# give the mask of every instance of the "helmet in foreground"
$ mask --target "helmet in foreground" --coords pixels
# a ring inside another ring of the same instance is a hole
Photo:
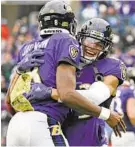
[[[72,11],[72,7],[71,9],[70,5],[63,1],[59,0],[54,0],[56,1],[51,1],[46,3],[41,9],[39,13],[38,22],[39,20],[40,28],[40,36],[43,37],[47,35],[55,34],[56,33],[65,32],[65,33],[69,31],[71,35],[75,35],[77,23],[76,22],[74,13]]]

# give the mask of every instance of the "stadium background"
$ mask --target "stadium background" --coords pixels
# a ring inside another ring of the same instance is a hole
[[[11,74],[16,63],[17,54],[22,44],[25,42],[38,37],[38,27],[37,18],[38,12],[42,6],[47,2],[42,0],[40,1],[8,1],[2,0],[1,9],[1,67],[1,105],[2,103],[1,112],[1,125],[2,130],[1,135],[1,145],[5,145],[5,139],[7,127],[9,121],[12,116],[6,111],[4,101],[5,96],[9,83]],[[99,17],[103,18],[108,21],[111,25],[113,29],[115,35],[113,40],[114,46],[111,56],[115,56],[115,57],[119,58],[123,53],[129,56],[135,56],[135,1],[96,1],[83,1],[85,0],[76,1],[68,0],[72,7],[78,21],[78,28],[85,21],[93,17]],[[134,66],[129,57],[129,60],[124,61],[128,67]]]

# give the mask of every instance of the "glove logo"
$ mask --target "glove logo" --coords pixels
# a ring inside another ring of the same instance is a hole
[[[40,87],[36,87],[38,88],[34,91],[41,91]]]

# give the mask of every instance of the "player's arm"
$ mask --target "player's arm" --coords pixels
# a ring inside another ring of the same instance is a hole
[[[127,114],[132,125],[135,125],[135,98],[131,97],[127,100],[126,111],[127,109]]]
[[[110,98],[110,96],[114,94],[117,88],[119,82],[118,78],[112,75],[109,75],[104,77],[104,82],[98,81],[100,82],[95,82],[91,85],[89,90],[75,90],[83,96],[91,100],[91,102],[97,105],[100,105],[101,104],[109,98]],[[31,85],[36,87],[38,85],[41,89],[41,91],[40,95],[35,93],[37,92],[35,91],[34,91],[29,95],[33,95],[33,97],[29,97],[28,99],[30,100],[37,99],[37,101],[40,100],[47,99],[51,97],[51,98],[55,100],[60,101],[60,97],[58,93],[57,89],[52,88],[50,91],[50,87],[46,87],[46,86],[40,83],[38,84]],[[97,92],[98,90],[98,94]]]
[[[38,84],[38,89],[40,86],[41,91],[39,95],[39,92],[38,95],[34,91],[29,95],[33,95],[33,97],[29,97],[32,99],[30,100],[36,100],[38,101],[40,99],[44,100],[48,98],[50,99],[51,95],[53,98],[53,99],[58,100],[59,97],[61,100],[62,101],[70,107],[77,110],[82,113],[85,114],[91,114],[95,116],[98,116],[98,110],[95,112],[96,107],[100,108],[97,106],[91,103],[91,100],[84,97],[76,91],[75,90],[76,85],[75,74],[76,69],[72,65],[66,64],[62,64],[58,66],[57,73],[57,88],[60,90],[59,94],[58,94],[56,89],[52,89],[52,91],[51,92],[50,88],[45,86],[45,85],[37,83],[35,86]],[[115,134],[121,136],[120,132],[119,131],[119,126],[121,127],[124,132],[125,130],[125,125],[123,121],[119,115],[115,112],[111,112],[109,119],[106,120],[106,117],[102,117],[106,115],[106,116],[109,115],[105,113],[106,109],[103,114],[101,110],[100,117],[101,118],[107,121],[107,122],[114,130]],[[102,106],[102,110],[104,110],[104,109]],[[119,123],[119,124],[116,123],[120,122]],[[52,92],[52,95],[51,94]],[[38,97],[38,100],[37,98]]]
[[[110,99],[110,95],[111,97],[115,92],[119,83],[119,82],[118,78],[112,75],[109,75],[104,77],[104,81],[102,82],[103,81],[94,82],[90,87],[90,89],[86,90],[77,90],[79,93],[88,98],[94,103],[97,105],[99,105],[106,101],[109,97]]]
[[[14,72],[11,80],[10,83],[7,93],[5,99],[6,107],[9,113],[10,112],[12,115],[16,113],[15,112],[10,103],[10,94],[13,89],[14,86],[16,82],[19,77],[19,73],[18,75],[16,72]]]
[[[61,63],[57,68],[56,79],[57,89],[60,96],[61,101],[71,108],[72,108],[80,112],[81,113],[91,115],[104,119],[114,130],[115,134],[121,136],[121,134],[119,130],[119,126],[121,127],[124,132],[125,132],[125,125],[121,117],[116,112],[112,112],[109,114],[109,118],[107,120],[105,117],[108,116],[108,109],[102,108],[94,104],[88,99],[80,94],[75,90],[76,86],[76,68],[71,65],[67,64],[65,64]],[[106,112],[106,116],[105,115]]]
[[[123,83],[123,82],[126,78],[126,68],[124,64],[120,61],[118,60],[110,59],[110,61],[108,60],[107,64],[109,64],[111,60],[112,63],[113,61],[113,66],[106,71],[107,76],[104,77],[104,81],[102,83],[101,81],[95,82],[91,85],[89,90],[79,90],[78,92],[84,95],[84,96],[89,98],[94,103],[98,105],[102,104],[105,101],[109,98],[111,97],[109,96],[114,96],[117,88],[118,86],[119,85]]]
[[[117,89],[119,82],[118,78],[112,75],[107,75],[109,76],[105,76],[104,79],[104,84],[107,84],[105,85],[109,88],[110,92],[110,94],[112,97],[115,93]]]
[[[75,90],[76,86],[76,68],[73,66],[69,64],[62,63],[57,67],[56,80],[57,88],[59,96],[60,96],[60,100],[67,105],[72,108],[77,110],[81,113],[95,116],[99,116],[101,111],[101,107],[97,106],[93,104],[87,99],[80,94]]]
[[[75,90],[85,97],[89,98],[92,102],[98,105],[99,105],[105,101],[112,95],[114,94],[117,88],[119,82],[118,78],[112,75],[109,75],[104,77],[104,82],[98,81],[100,82],[94,82],[91,86],[89,90]],[[56,89],[52,89],[52,92],[51,97],[56,100],[60,99],[59,98],[58,94]],[[98,94],[97,92],[98,90]]]
[[[109,75],[104,77],[104,82],[94,82],[91,86],[89,90],[75,90],[83,96],[89,98],[94,104],[99,105],[105,101],[112,95],[114,94],[117,88],[119,80],[118,79],[118,78],[112,75]],[[57,89],[52,88],[51,94],[47,93],[51,91],[47,90],[48,89],[50,88],[42,84],[42,88],[43,87],[42,89],[45,89],[44,92],[43,96],[41,96],[41,99],[46,99],[51,97],[51,98],[55,100],[60,101],[59,99],[60,97],[58,93]],[[40,86],[41,84],[37,84]],[[45,96],[48,95],[48,97]],[[33,96],[34,100],[36,97],[34,98]],[[98,90],[98,94],[97,92]],[[39,101],[39,98],[38,99]]]
[[[38,88],[40,87],[41,90],[40,95],[38,92],[38,96],[34,91],[29,95],[33,95],[33,97],[30,97],[32,101],[37,99],[34,99],[38,97],[38,99],[36,100],[49,98],[51,97],[51,93],[52,91],[52,96],[56,101],[59,98],[66,104],[70,107],[77,110],[81,113],[86,114],[97,116],[100,114],[100,118],[101,118],[107,121],[107,122],[114,130],[116,134],[117,135],[121,136],[120,131],[119,133],[118,123],[119,121],[119,125],[125,132],[125,126],[123,121],[119,115],[117,113],[113,112],[109,113],[109,116],[108,114],[108,110],[102,107],[102,111],[100,107],[95,105],[91,103],[90,99],[88,99],[82,95],[75,91],[76,83],[76,77],[75,79],[76,73],[76,69],[74,66],[67,64],[60,64],[57,69],[57,78],[56,78],[58,85],[57,83],[57,88],[58,88],[60,92],[58,94],[56,89],[52,89],[49,87],[47,87],[41,83],[35,83],[34,86],[35,86],[34,90],[38,84]],[[107,117],[108,115],[109,119]]]
[[[29,70],[34,67],[39,66],[44,63],[44,61],[40,59],[34,59],[37,57],[45,55],[43,54],[45,53],[39,50],[40,51],[36,51],[38,50],[34,51],[30,53],[24,58],[19,62],[18,63],[16,67],[16,71],[13,73],[12,78],[10,82],[8,90],[6,96],[5,101],[7,110],[12,114],[16,113],[15,112],[10,103],[10,94],[12,91],[16,82],[19,77],[22,71],[23,73],[26,72],[28,70]]]

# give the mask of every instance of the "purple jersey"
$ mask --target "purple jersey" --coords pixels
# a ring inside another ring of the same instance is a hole
[[[121,100],[122,104],[122,109],[125,114],[126,110],[126,104],[128,99],[132,97],[134,97],[134,93],[133,89],[129,88],[131,87],[126,87],[126,88],[122,86],[119,88],[119,96]]]
[[[68,34],[63,33],[53,34],[50,38],[47,39],[49,40],[47,44],[46,46],[46,41],[47,40],[40,39],[42,40],[33,41],[24,45],[20,52],[19,56],[19,60],[21,60],[27,53],[32,51],[34,49],[32,48],[37,49],[42,48],[43,51],[44,49],[44,57],[40,57],[45,60],[45,63],[40,66],[39,69],[39,73],[42,83],[46,85],[51,87],[56,88],[56,70],[58,65],[62,62],[66,62],[78,68],[80,59],[80,48],[78,42],[74,39]],[[50,98],[50,100],[36,103],[32,103],[32,107],[33,106],[35,111],[39,111],[44,113],[50,116],[58,121],[62,123],[67,116],[70,111],[70,108],[66,107],[65,105],[54,100]]]
[[[66,122],[65,121],[64,131],[65,135],[67,138],[70,146],[100,146],[107,143],[106,142],[106,141],[104,129],[105,125],[104,121],[95,117],[85,119],[81,120],[74,117],[76,117],[76,112],[75,115]],[[121,61],[111,58],[104,58],[106,59],[99,60],[95,65],[100,73],[104,76],[111,75],[112,75],[118,78],[119,80],[119,84],[122,84],[126,76],[126,72],[125,67]],[[95,82],[95,75],[92,64],[81,70],[80,74],[81,75],[77,77],[77,88],[80,89],[85,89],[89,88],[90,84],[93,84],[91,83]],[[70,119],[74,119],[72,121],[72,123]]]
[[[134,131],[135,133],[135,127],[131,126],[133,125],[131,124],[129,119],[127,115],[126,104],[127,106],[127,100],[130,98],[135,98],[134,91],[134,90],[129,87],[125,87],[121,86],[118,91],[119,91],[119,97],[121,101],[122,108],[124,115],[124,121],[126,125],[127,129],[125,130],[130,131]]]
[[[97,68],[100,74],[101,73],[103,76],[112,75],[118,78],[119,80],[119,84],[121,84],[124,82],[122,81],[126,79],[126,68],[122,61],[117,59],[111,58],[104,58],[106,59],[99,60],[95,65]],[[79,88],[81,84],[87,83],[92,84],[94,81],[95,83],[95,75],[92,65],[90,65],[90,66],[83,69],[80,73],[80,77],[77,77],[77,87]]]

